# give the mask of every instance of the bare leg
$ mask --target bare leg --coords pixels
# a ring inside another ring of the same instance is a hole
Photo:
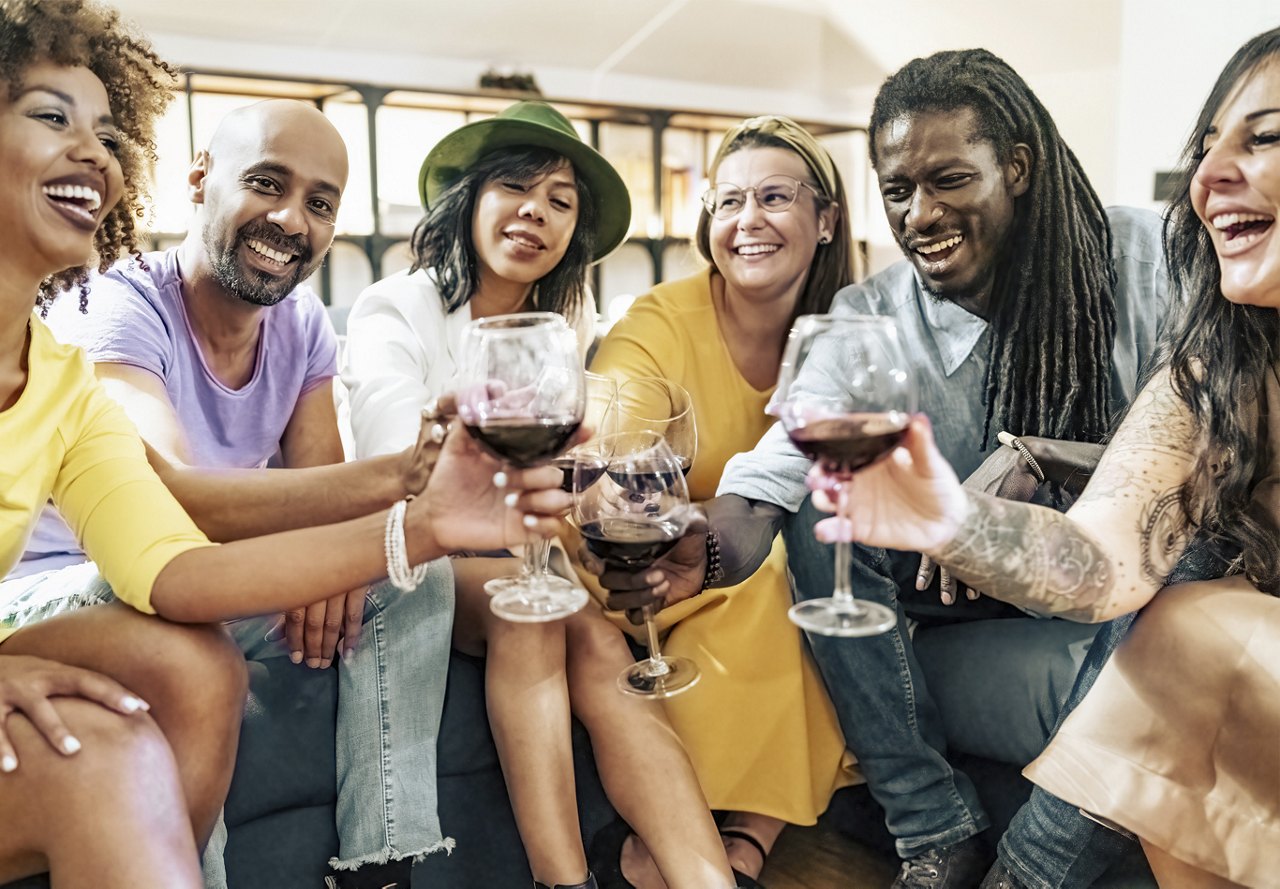
[[[711,889],[734,886],[725,851],[685,749],[666,720],[663,710],[653,702],[620,694],[615,677],[634,661],[619,631],[607,622],[592,605],[567,620],[569,684],[573,711],[589,731],[599,773],[612,804],[648,848],[666,885],[674,889]],[[663,885],[640,873],[633,876],[650,885]]]
[[[767,855],[786,825],[785,821],[758,813],[730,812],[723,821],[723,828],[750,834],[763,846]],[[732,867],[743,874],[758,878],[766,862],[759,849],[746,840],[726,835],[723,840]]]
[[[1163,889],[1244,889],[1241,885],[1177,859],[1162,849],[1142,840],[1142,847],[1159,885]]]
[[[454,562],[457,597],[455,640],[474,650],[478,627],[486,649],[486,697],[490,722],[521,838],[535,879],[548,885],[580,883],[587,876],[587,862],[582,844],[576,800],[572,754],[570,706],[565,674],[565,632],[563,622],[536,624],[511,623],[492,614],[482,584],[485,577],[510,573],[515,565],[510,559],[499,568],[463,564],[465,559]]]
[[[167,740],[149,715],[124,716],[79,698],[56,698],[54,706],[84,747],[70,757],[56,752],[23,715],[14,715],[5,722],[21,763],[15,772],[0,777],[0,883],[49,870],[53,885],[63,889],[133,889],[144,885],[196,889],[202,886],[198,855],[176,764]]]
[[[173,752],[197,845],[203,849],[225,799],[233,770],[248,677],[242,654],[219,627],[174,624],[114,602],[64,614],[21,629],[3,643],[2,654],[37,656],[92,670],[111,677],[151,704],[151,715]]]

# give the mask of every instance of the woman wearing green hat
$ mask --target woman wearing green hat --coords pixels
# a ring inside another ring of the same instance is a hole
[[[431,399],[453,389],[462,327],[475,318],[535,310],[561,313],[579,333],[584,354],[593,334],[594,314],[585,283],[588,266],[614,249],[625,236],[631,209],[625,184],[607,161],[581,141],[568,119],[544,103],[520,102],[488,120],[467,125],[445,137],[425,158],[419,184],[427,213],[412,235],[413,267],[368,287],[350,312],[344,379],[350,393],[351,424],[359,456],[396,452],[417,438],[420,408]],[[614,806],[644,842],[627,847],[635,862],[620,865],[628,873],[654,864],[669,889],[713,889],[735,885],[728,862],[688,757],[659,708],[617,693],[616,674],[633,660],[621,633],[592,606],[564,621],[538,624],[511,623],[492,616],[482,581],[512,571],[505,559],[455,559],[457,595],[456,647],[487,654],[486,689],[490,719],[535,886],[596,887],[587,865],[576,809],[570,736],[570,709],[588,729],[600,777]]]
[[[797,315],[826,312],[836,291],[854,281],[844,185],[829,153],[803,128],[785,117],[763,116],[744,121],[725,135],[709,169],[710,184],[698,222],[696,244],[708,267],[685,279],[664,283],[637,300],[600,345],[591,370],[618,380],[661,375],[687,388],[693,401],[699,448],[687,478],[692,498],[700,501],[714,496],[726,463],[737,452],[751,450],[773,420],[764,411],[774,389],[784,342]],[[728,812],[722,828],[731,863],[740,871],[756,875],[785,823],[813,824],[837,788],[858,780],[833,708],[802,637],[786,616],[792,598],[781,536],[760,570],[740,585],[712,589],[661,610],[658,625],[669,633],[663,649],[691,657],[703,667],[700,693],[665,701],[668,717],[687,748],[710,805]]]

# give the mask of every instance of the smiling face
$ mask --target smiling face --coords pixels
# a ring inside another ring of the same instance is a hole
[[[334,239],[337,212],[347,177],[347,151],[340,135],[320,112],[296,101],[263,102],[227,116],[208,150],[197,157],[190,174],[193,202],[204,204],[201,237],[213,275],[227,292],[250,304],[266,306],[279,302],[320,266]]]
[[[120,138],[113,124],[107,93],[98,78],[86,68],[39,63],[27,68],[21,86],[12,91],[0,83],[0,170],[4,170],[4,185],[0,189],[0,231],[4,231],[13,256],[20,257],[40,279],[86,263],[92,253],[94,236],[99,224],[121,198],[124,186],[120,163],[116,155]]]
[[[522,182],[514,176],[498,176],[483,183],[476,194],[471,232],[482,289],[487,279],[508,284],[532,285],[555,269],[568,249],[578,221],[580,200],[573,168],[567,161],[545,174]]]
[[[1014,220],[1015,199],[1025,193],[1029,183],[1031,156],[1025,145],[1015,145],[1008,163],[1001,163],[991,142],[975,137],[974,111],[964,108],[954,111],[933,111],[901,116],[886,123],[876,134],[877,177],[888,221],[901,249],[917,270],[927,291],[941,298],[985,305]]]
[[[816,195],[818,188],[803,158],[793,150],[777,147],[752,147],[736,151],[724,157],[715,173],[713,187],[731,183],[742,189],[753,189],[769,177],[781,175],[808,184],[810,188],[800,187],[792,204],[782,211],[770,212],[761,207],[756,192],[748,192],[739,212],[726,218],[710,218],[708,243],[712,261],[730,290],[742,296],[767,300],[798,295],[803,287],[821,239],[833,237],[836,209],[829,207],[819,210]]]
[[[1191,200],[1196,213],[1208,230],[1219,261],[1223,296],[1235,303],[1280,308],[1280,236],[1275,229],[1280,207],[1280,58],[1262,64],[1236,87],[1214,117],[1202,144],[1204,153],[1191,184]]]

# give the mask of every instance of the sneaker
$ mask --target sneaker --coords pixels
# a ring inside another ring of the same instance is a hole
[[[986,873],[992,858],[985,843],[978,837],[974,836],[949,846],[932,848],[902,862],[902,869],[890,889],[975,889]]]
[[[412,858],[406,858],[378,864],[366,864],[353,871],[338,871],[325,879],[327,889],[411,889]]]
[[[980,889],[1026,889],[1025,885],[997,858],[981,884]]]

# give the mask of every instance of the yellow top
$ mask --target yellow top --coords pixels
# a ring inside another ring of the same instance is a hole
[[[620,384],[631,378],[650,376],[664,377],[687,388],[693,403],[698,446],[688,477],[691,500],[700,501],[713,498],[726,462],[737,452],[751,449],[773,422],[763,411],[775,387],[757,391],[739,372],[721,334],[711,296],[710,274],[708,269],[686,278],[657,285],[651,292],[637,299],[624,318],[620,319],[601,344],[590,369],[595,373],[616,378]]]
[[[658,613],[658,627],[669,631],[663,652],[690,657],[698,664],[703,678],[693,690],[665,702],[668,718],[686,746],[711,808],[766,814],[792,823],[813,824],[837,788],[861,780],[844,743],[833,708],[800,633],[786,615],[792,600],[784,548],[779,536],[768,559],[752,577],[738,586],[708,590]],[[751,449],[773,421],[763,412],[773,390],[756,390],[740,373],[719,330],[708,271],[658,286],[638,299],[603,341],[590,369],[622,381],[639,376],[662,376],[687,388],[693,404],[699,444],[688,478],[693,501],[713,498],[726,462],[736,453]],[[633,630],[621,616],[606,611],[623,628]],[[593,578],[583,578],[598,591]]]
[[[118,598],[142,612],[155,613],[150,601],[152,585],[163,567],[181,552],[210,544],[152,470],[135,427],[97,382],[90,364],[80,349],[58,343],[44,324],[35,316],[31,319],[27,385],[15,405],[0,413],[0,578],[9,571],[22,555],[35,521],[50,497]]]

